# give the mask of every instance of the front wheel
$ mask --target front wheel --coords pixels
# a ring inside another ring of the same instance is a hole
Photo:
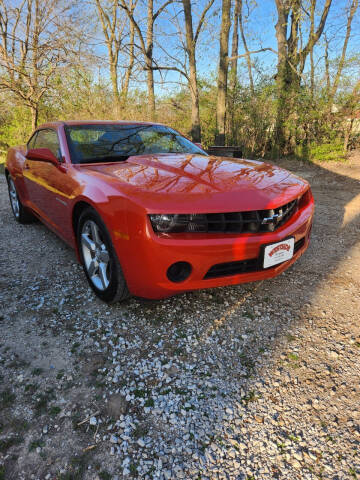
[[[125,300],[130,296],[124,276],[117,256],[112,244],[110,236],[100,216],[91,207],[82,212],[78,221],[77,238],[79,251],[85,274],[88,280],[90,286],[98,297],[102,300],[108,303],[112,303]]]
[[[17,222],[24,224],[29,223],[34,220],[33,216],[22,204],[20,200],[13,180],[9,174],[7,177],[8,188],[10,203],[12,210],[14,216]]]

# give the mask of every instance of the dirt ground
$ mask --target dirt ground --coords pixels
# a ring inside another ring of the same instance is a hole
[[[0,179],[1,242],[0,313],[0,480],[41,479],[222,479],[360,479],[360,155],[354,154],[348,163],[315,165],[289,161],[278,163],[310,181],[316,202],[316,211],[311,246],[296,264],[276,279],[250,284],[189,293],[158,302],[148,302],[133,298],[123,304],[107,306],[93,296],[73,252],[39,222],[24,226],[15,223],[9,207],[5,178]]]

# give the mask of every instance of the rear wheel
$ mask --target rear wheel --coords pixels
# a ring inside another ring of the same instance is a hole
[[[130,296],[120,264],[112,244],[110,236],[100,216],[93,209],[89,208],[81,213],[78,223],[77,236],[78,246],[85,274],[92,289],[100,299],[108,303],[112,303],[125,300]]]
[[[33,216],[22,204],[20,200],[13,180],[9,174],[7,177],[8,188],[10,203],[12,210],[14,216],[17,222],[24,224],[29,223],[34,220]]]

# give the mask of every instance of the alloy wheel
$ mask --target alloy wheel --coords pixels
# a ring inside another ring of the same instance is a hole
[[[111,276],[110,267],[111,269],[110,258],[107,245],[103,241],[101,230],[95,221],[89,219],[85,221],[82,227],[81,234],[81,245],[85,268],[91,281],[98,290],[103,291],[107,289],[109,285]]]
[[[13,178],[9,178],[9,193],[11,206],[14,214],[16,218],[19,218],[20,212],[20,205],[15,185],[12,179]]]

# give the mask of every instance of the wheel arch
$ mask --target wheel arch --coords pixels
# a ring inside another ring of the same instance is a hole
[[[93,207],[90,203],[83,200],[80,200],[74,205],[72,213],[72,225],[74,233],[74,235],[76,235],[77,223],[81,214],[85,209],[89,207],[93,209]]]
[[[81,214],[85,209],[90,208],[94,209],[96,212],[96,210],[91,203],[84,200],[79,200],[74,206],[72,212],[72,225],[75,242],[75,249],[78,261],[81,263],[81,260],[78,246],[77,235],[77,229],[78,221],[81,215]]]

